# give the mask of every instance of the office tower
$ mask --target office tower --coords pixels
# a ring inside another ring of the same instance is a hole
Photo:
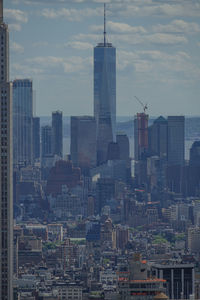
[[[12,99],[12,86],[9,80],[9,51],[8,44],[9,42],[8,29],[7,25],[3,21],[3,0],[0,0],[0,33],[1,45],[0,50],[1,64],[0,87],[0,96],[1,94],[0,108],[1,112],[0,117],[0,128],[1,132],[0,147],[0,152],[1,156],[0,165],[1,170],[0,175],[0,247],[0,294],[2,300],[12,300],[13,298],[12,278],[13,270],[13,211],[12,178],[13,174],[12,167]]]
[[[53,156],[52,155],[52,127],[48,125],[44,126],[43,126],[41,130],[41,144],[42,158],[49,157]]]
[[[63,155],[63,129],[62,112],[60,111],[56,111],[52,113],[52,149],[53,155],[56,155],[62,157]]]
[[[71,142],[70,149],[72,161],[75,167],[80,167],[83,172],[86,172],[91,168],[96,166],[96,122],[94,117],[88,116],[72,116],[71,119]]]
[[[195,278],[194,265],[192,264],[175,263],[171,263],[168,261],[165,263],[159,264],[155,264],[152,266],[152,270],[154,273],[154,275],[160,279],[162,279],[166,280],[167,284],[166,283],[167,289],[167,294],[169,297],[169,299],[190,299],[190,295],[194,295],[194,286]]]
[[[18,79],[13,81],[13,151],[14,165],[20,164],[25,165],[32,163],[32,129],[33,107],[33,97],[32,84],[32,80],[28,79]]]
[[[184,150],[185,145],[184,144],[185,140],[185,135],[184,130],[185,120],[184,116],[169,116],[168,119],[168,152],[167,156],[169,165],[184,165],[184,161],[185,149]]]
[[[200,167],[200,141],[195,141],[192,145],[192,147],[190,149],[190,157],[189,164],[192,166]]]
[[[108,144],[113,141],[115,141],[116,115],[116,48],[106,41],[106,31],[105,4],[104,6],[104,42],[97,45],[94,49],[94,114],[97,124],[97,161],[98,165],[106,161],[107,157]]]
[[[126,160],[128,163],[129,165],[130,159],[130,155],[129,140],[128,136],[125,134],[117,134],[116,139],[117,142],[119,146],[120,154],[120,160]]]
[[[39,160],[40,158],[40,118],[38,117],[34,117],[33,120],[33,159],[35,160]]]
[[[149,151],[150,155],[156,155],[160,157],[161,158],[166,158],[167,156],[167,132],[168,124],[166,119],[161,116],[160,117],[156,119],[153,123],[148,129],[148,137]]]
[[[137,113],[137,114],[134,120],[134,156],[135,160],[141,160],[145,159],[148,149],[148,115],[144,113]]]
[[[189,227],[188,230],[188,242],[187,240],[188,244],[188,248],[191,254],[192,253],[199,253],[200,255],[200,227],[196,226],[197,227]]]

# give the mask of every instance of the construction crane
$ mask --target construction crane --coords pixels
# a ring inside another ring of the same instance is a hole
[[[134,96],[141,105],[142,105],[144,112],[145,113],[148,108],[147,103],[145,104],[136,96]]]

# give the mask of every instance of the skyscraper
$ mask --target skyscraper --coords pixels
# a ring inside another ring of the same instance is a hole
[[[57,155],[61,157],[63,156],[63,129],[62,112],[60,111],[56,111],[52,113],[52,149],[53,155]]]
[[[33,157],[34,161],[35,159],[39,159],[40,157],[40,118],[38,117],[34,117],[33,120]]]
[[[169,116],[168,119],[168,164],[171,165],[184,165],[185,145],[184,147],[185,137],[184,127],[185,125],[185,120],[184,116]]]
[[[134,120],[134,148],[135,146],[134,152],[134,156],[135,160],[142,160],[147,152],[148,148],[148,115],[144,113],[137,113],[137,115]]]
[[[7,25],[3,21],[3,0],[0,0],[0,37],[1,41],[0,54],[1,60],[0,64],[1,68],[0,83],[0,94],[1,98],[0,105],[0,128],[1,132],[0,143],[0,152],[1,156],[0,165],[1,172],[0,173],[0,294],[2,300],[12,300],[13,298],[12,280],[13,266],[13,221],[12,223],[13,215],[13,210],[12,179],[13,174],[12,169],[12,86],[9,80],[9,51],[8,44],[9,42],[8,29]]]
[[[106,41],[106,27],[105,8],[104,4],[104,42],[97,45],[94,49],[94,114],[97,124],[97,163],[100,164],[106,161],[107,157],[108,144],[113,141],[115,141],[116,114],[116,48]]]
[[[41,142],[42,158],[52,157],[52,127],[48,125],[44,126],[43,126],[41,130]]]
[[[96,166],[96,122],[94,117],[88,116],[82,116],[80,117],[76,116],[72,116],[71,119],[71,144],[70,149],[72,161],[75,167],[79,167],[83,170],[81,171],[86,171],[90,168]]]
[[[33,148],[32,137],[33,101],[32,80],[28,79],[18,79],[13,81],[13,152],[14,164],[22,164],[26,165],[32,163],[32,152]]]

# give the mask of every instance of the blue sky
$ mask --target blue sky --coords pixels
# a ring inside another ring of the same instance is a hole
[[[107,0],[107,38],[117,49],[117,115],[132,116],[143,109],[133,96],[135,95],[148,105],[148,112],[151,116],[162,115],[200,115],[200,0]],[[65,115],[93,114],[93,47],[103,40],[103,0],[6,0],[4,4],[4,19],[9,24],[10,32],[10,78],[32,78],[35,92],[37,115],[50,115],[53,110],[62,110]]]

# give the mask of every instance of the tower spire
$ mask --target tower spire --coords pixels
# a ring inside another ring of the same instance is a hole
[[[104,48],[106,45],[106,3],[104,3]]]
[[[0,24],[4,23],[3,22],[3,0],[0,0]]]

